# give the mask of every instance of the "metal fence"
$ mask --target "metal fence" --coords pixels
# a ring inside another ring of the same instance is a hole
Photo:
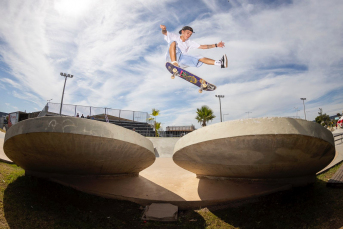
[[[343,141],[343,133],[336,133],[334,134],[333,134],[335,142],[341,140],[341,144]]]
[[[78,115],[79,117],[83,116],[86,118],[88,115],[91,119],[93,117],[97,119],[105,119],[107,115],[108,120],[130,121],[133,122],[141,122],[150,123],[149,118],[149,114],[146,112],[126,110],[115,109],[86,106],[79,105],[63,104],[61,114],[63,116],[72,116],[76,117]],[[40,116],[44,116],[48,115],[51,116],[56,115],[60,115],[60,103],[50,103],[49,101],[39,115]]]

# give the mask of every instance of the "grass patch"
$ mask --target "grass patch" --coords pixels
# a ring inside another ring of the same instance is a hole
[[[6,131],[1,128],[0,127],[0,132],[2,132],[6,133]]]
[[[312,185],[281,192],[258,198],[255,202],[235,206],[231,205],[223,209],[216,208],[205,208],[198,210],[181,211],[179,220],[174,223],[145,221],[140,220],[143,212],[141,206],[130,202],[103,198],[83,193],[55,183],[33,177],[24,177],[24,170],[17,166],[0,162],[0,228],[339,228],[343,226],[343,189],[326,188],[326,182],[337,170],[339,165],[318,176],[316,182]]]

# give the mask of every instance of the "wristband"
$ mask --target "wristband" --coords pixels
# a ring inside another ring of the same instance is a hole
[[[216,42],[215,47],[217,47],[217,43]]]

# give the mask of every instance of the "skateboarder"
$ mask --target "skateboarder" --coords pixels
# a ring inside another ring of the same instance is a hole
[[[168,43],[169,49],[166,55],[166,61],[171,62],[173,65],[183,67],[181,68],[190,67],[200,67],[204,63],[210,65],[216,65],[222,68],[228,68],[228,60],[225,54],[220,60],[216,61],[215,60],[200,56],[194,56],[187,54],[190,49],[208,49],[212,48],[221,47],[221,48],[225,47],[224,42],[220,42],[215,44],[209,45],[201,45],[189,39],[192,34],[194,33],[192,28],[188,26],[184,26],[179,32],[180,35],[175,34],[170,32],[166,30],[166,25],[160,25],[164,38]]]

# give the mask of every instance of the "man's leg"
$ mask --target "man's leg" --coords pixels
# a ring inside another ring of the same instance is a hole
[[[217,65],[222,67],[220,68],[227,68],[228,66],[228,61],[226,55],[224,55],[220,60],[216,61],[215,60],[204,57],[198,60],[201,62],[209,65]]]
[[[169,48],[169,52],[171,61],[175,66],[179,66],[176,61],[176,43],[175,41],[171,43]]]
[[[215,64],[215,60],[204,57],[198,60],[201,61],[203,63],[210,65],[214,65]]]

